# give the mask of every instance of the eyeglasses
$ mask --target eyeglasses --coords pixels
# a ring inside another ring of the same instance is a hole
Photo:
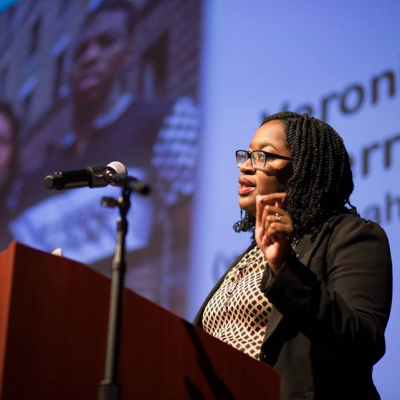
[[[267,152],[259,150],[253,151],[251,152],[243,150],[236,150],[236,162],[238,167],[241,167],[243,163],[245,163],[250,157],[252,167],[255,169],[264,169],[267,162],[271,159],[281,159],[290,161],[291,159],[288,157]]]

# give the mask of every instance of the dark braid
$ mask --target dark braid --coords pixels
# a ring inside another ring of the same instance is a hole
[[[238,233],[240,232],[253,231],[253,235],[254,237],[255,219],[251,214],[250,214],[241,210],[241,219],[238,221],[233,225],[233,229]]]
[[[332,216],[348,212],[358,215],[355,207],[351,204],[349,199],[354,187],[349,157],[341,138],[333,128],[324,122],[308,116],[290,112],[283,112],[266,117],[261,125],[274,120],[280,120],[284,123],[287,143],[290,150],[293,170],[293,174],[287,184],[287,210],[291,217],[295,227],[295,238],[299,239],[306,234],[311,234],[314,239],[323,223]],[[351,209],[346,208],[347,204]]]

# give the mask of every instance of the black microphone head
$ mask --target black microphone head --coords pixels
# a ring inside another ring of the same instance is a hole
[[[58,189],[56,190],[86,187],[95,188],[104,187],[110,184],[115,184],[114,180],[117,175],[124,179],[127,175],[127,169],[123,164],[115,160],[107,165],[98,165],[90,166],[85,169],[81,170],[58,172],[52,175],[47,175],[45,178],[45,186],[50,189]]]

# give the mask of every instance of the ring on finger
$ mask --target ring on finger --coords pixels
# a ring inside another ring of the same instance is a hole
[[[275,214],[276,220],[276,222],[281,222],[281,215],[278,213]]]

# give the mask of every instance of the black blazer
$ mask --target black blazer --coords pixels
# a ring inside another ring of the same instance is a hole
[[[358,399],[380,399],[372,380],[372,367],[385,353],[384,332],[390,312],[392,292],[392,276],[390,250],[385,232],[375,223],[347,214],[331,218],[326,222],[314,242],[308,236],[302,239],[296,249],[297,255],[292,254],[274,278],[267,268],[260,288],[274,305],[269,320],[265,339],[261,349],[261,359],[276,369],[281,379],[281,400],[308,399]],[[210,292],[194,320],[194,324],[201,326],[202,315],[206,305],[223,281],[225,274]],[[227,272],[253,247],[254,243],[231,265]]]

